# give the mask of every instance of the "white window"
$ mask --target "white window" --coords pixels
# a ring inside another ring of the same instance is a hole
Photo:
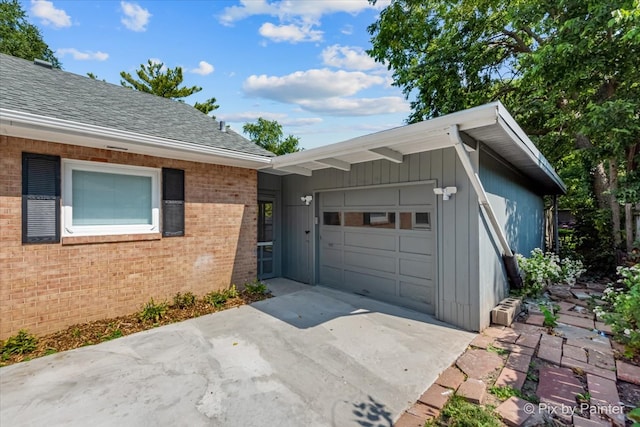
[[[160,169],[64,159],[63,164],[62,191],[62,236],[110,235],[123,234],[159,233]]]

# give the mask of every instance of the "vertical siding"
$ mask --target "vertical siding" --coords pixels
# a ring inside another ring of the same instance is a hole
[[[444,202],[438,196],[436,203],[438,234],[437,304],[436,314],[439,319],[469,330],[478,330],[480,325],[478,297],[478,244],[477,199],[453,148],[407,155],[401,164],[380,160],[352,165],[350,172],[328,169],[318,170],[310,177],[291,175],[282,178],[283,203],[285,207],[301,205],[300,196],[322,190],[386,184],[398,184],[418,181],[435,180],[437,186],[456,186],[459,192],[448,201]],[[299,256],[307,256],[296,250],[296,243],[305,238],[285,219],[286,236],[283,254],[283,271],[287,273],[287,264],[300,265]],[[315,280],[315,261],[308,263],[313,284]],[[309,209],[309,223],[313,225],[313,209]]]
[[[526,255],[535,247],[543,247],[544,209],[543,199],[531,189],[531,182],[500,160],[498,156],[483,147],[480,151],[480,163],[479,174],[490,202],[512,249],[521,254]],[[490,228],[481,215],[479,221],[480,231],[479,235],[480,255],[480,306],[483,317],[481,323],[483,327],[489,325],[489,312],[500,299],[504,297],[508,289],[508,282],[501,259],[501,250],[495,241]]]

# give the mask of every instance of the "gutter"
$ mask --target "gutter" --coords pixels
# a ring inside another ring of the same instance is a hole
[[[55,131],[59,133],[100,139],[151,147],[170,149],[199,154],[259,163],[267,166],[271,164],[271,157],[206,146],[197,145],[169,139],[113,129],[87,124],[47,117],[11,110],[0,108],[0,124],[12,127],[19,127],[36,130],[47,131]]]
[[[489,221],[494,233],[498,240],[502,249],[503,256],[512,258],[514,255],[509,245],[505,235],[498,221],[494,211],[489,201],[478,174],[475,171],[460,135],[457,124],[450,127],[449,137],[452,144],[455,148],[457,154],[470,181],[478,197],[478,201],[483,210],[485,216]]]

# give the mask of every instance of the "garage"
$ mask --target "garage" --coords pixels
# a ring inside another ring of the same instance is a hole
[[[320,192],[319,263],[319,284],[328,286],[419,310],[431,314],[435,313],[435,229],[435,217],[433,183],[418,183],[411,185],[378,187]]]

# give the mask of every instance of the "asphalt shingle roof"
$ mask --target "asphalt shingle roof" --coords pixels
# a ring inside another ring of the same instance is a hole
[[[223,132],[219,130],[219,122],[206,115],[187,104],[130,89],[56,69],[50,69],[16,57],[0,54],[0,107],[7,109],[54,118],[169,139],[176,141],[252,154],[269,156],[273,155],[242,136],[230,130]]]

